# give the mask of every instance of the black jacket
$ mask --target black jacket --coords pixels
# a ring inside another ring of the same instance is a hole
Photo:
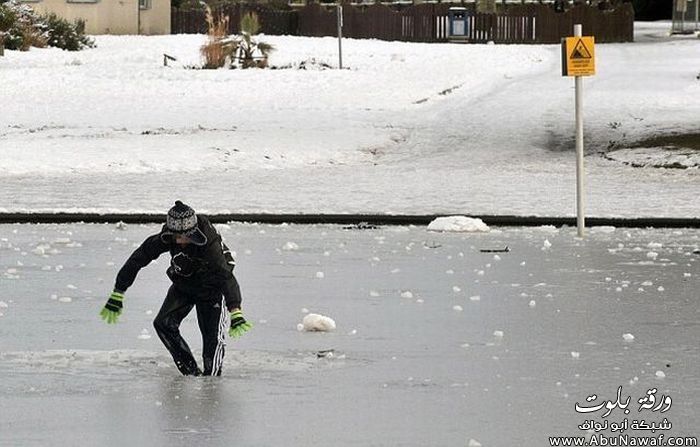
[[[220,235],[210,222],[204,216],[198,216],[198,227],[206,237],[206,243],[202,245],[189,244],[183,247],[175,243],[172,236],[164,226],[160,233],[150,236],[132,254],[117,274],[115,290],[125,292],[133,283],[139,271],[166,251],[170,251],[171,263],[166,273],[176,287],[196,298],[207,299],[220,293],[224,295],[228,310],[241,307],[241,296],[239,286],[233,272],[235,262],[228,248],[224,243]]]

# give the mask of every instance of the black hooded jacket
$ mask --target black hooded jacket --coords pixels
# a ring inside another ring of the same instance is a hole
[[[241,307],[241,296],[239,286],[233,272],[235,262],[230,251],[213,225],[202,215],[196,217],[198,227],[207,240],[201,245],[189,244],[183,247],[175,243],[173,235],[164,226],[160,233],[150,236],[132,254],[117,274],[115,290],[124,293],[133,283],[139,271],[168,250],[171,254],[171,263],[166,272],[173,284],[184,292],[198,299],[210,299],[220,293],[224,295],[228,310]]]

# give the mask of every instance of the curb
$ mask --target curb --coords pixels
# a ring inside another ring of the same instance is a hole
[[[457,215],[455,212],[446,214],[414,215],[348,214],[205,214],[214,223],[239,222],[270,224],[338,224],[363,226],[360,224],[375,225],[427,225],[437,217]],[[110,214],[90,213],[0,213],[0,224],[21,223],[52,223],[56,224],[75,223],[115,223],[120,222],[136,224],[147,223],[164,223],[166,214],[154,214],[142,213],[128,214],[114,213]],[[587,217],[586,227],[605,226],[636,228],[700,228],[700,218],[619,218]],[[577,226],[576,217],[552,217],[497,215],[466,215],[470,217],[479,218],[491,226],[506,226],[525,227],[549,225],[558,226]]]

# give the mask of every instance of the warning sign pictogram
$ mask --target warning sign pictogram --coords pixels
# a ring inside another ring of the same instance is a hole
[[[562,43],[562,68],[564,76],[589,76],[595,74],[595,58],[594,37],[590,36],[584,37],[567,37]]]

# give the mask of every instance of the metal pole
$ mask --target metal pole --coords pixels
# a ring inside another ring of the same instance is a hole
[[[337,30],[338,36],[339,58],[339,69],[343,69],[342,58],[342,38],[343,16],[343,8],[341,4],[338,4],[337,9]]]
[[[576,186],[577,208],[577,233],[579,237],[584,237],[585,220],[584,213],[584,179],[585,175],[584,166],[583,118],[582,111],[582,76],[575,76],[575,112],[576,134],[576,173],[577,181]],[[582,24],[574,24],[574,37],[582,37]]]

